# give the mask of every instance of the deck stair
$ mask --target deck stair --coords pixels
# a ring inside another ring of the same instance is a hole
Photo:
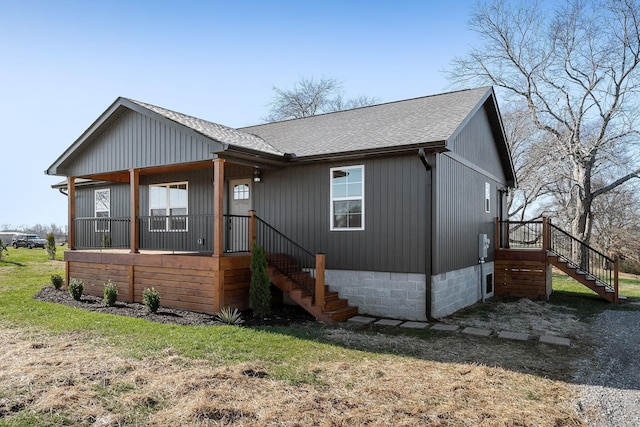
[[[595,276],[583,270],[577,265],[564,257],[549,250],[548,256],[548,260],[552,265],[565,273],[572,278],[595,292],[603,298],[610,302],[615,302],[615,288],[609,284]],[[626,300],[625,295],[618,295],[618,300]]]
[[[508,263],[512,263],[507,267],[513,272],[528,271],[527,261],[534,260],[539,263],[537,269],[551,265],[562,271],[572,278],[595,292],[609,302],[616,303],[627,299],[618,293],[618,258],[610,257],[576,238],[555,225],[546,217],[541,221],[497,221],[496,226],[496,240],[500,245],[499,255]],[[545,284],[536,283],[537,288],[544,288]],[[545,281],[549,284],[551,275]],[[551,285],[546,285],[549,291]],[[509,290],[517,289],[512,286]]]
[[[268,272],[272,283],[286,294],[299,305],[319,320],[327,322],[336,322],[345,320],[358,314],[358,308],[348,304],[348,300],[340,298],[337,292],[330,292],[328,285],[323,285],[324,301],[319,305],[316,295],[316,286],[315,279],[309,271],[304,271],[300,265],[292,258],[286,254],[267,254]]]

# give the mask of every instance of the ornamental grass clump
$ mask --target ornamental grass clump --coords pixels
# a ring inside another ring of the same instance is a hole
[[[236,307],[232,309],[229,307],[225,307],[215,314],[216,321],[229,325],[241,325],[244,321],[241,314]]]
[[[69,283],[68,287],[68,291],[75,301],[80,301],[84,289],[84,285],[83,281],[78,279],[72,278]]]
[[[104,295],[103,302],[105,306],[111,307],[115,305],[117,299],[118,293],[117,285],[109,280],[104,284],[103,296]]]
[[[143,290],[143,303],[145,306],[148,313],[156,313],[160,305],[160,297],[159,292],[152,287],[151,289],[147,288]]]
[[[64,278],[61,275],[57,274],[53,274],[55,275],[51,275],[51,282],[55,289],[59,289],[63,286],[64,282]]]

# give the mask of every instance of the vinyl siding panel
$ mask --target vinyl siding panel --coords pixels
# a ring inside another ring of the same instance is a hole
[[[311,164],[291,167],[281,170],[263,172],[263,183],[254,185],[254,205],[258,216],[313,253],[323,252],[327,254],[327,268],[334,269],[424,273],[426,268],[428,240],[428,223],[429,175],[416,155],[351,161],[349,162]],[[365,231],[330,231],[330,167],[364,165],[365,187]]]
[[[434,256],[433,275],[460,269],[478,264],[478,234],[487,234],[491,242],[488,261],[493,260],[494,244],[493,240],[495,219],[498,215],[498,187],[502,185],[461,163],[449,157],[445,154],[437,155],[435,193],[436,205],[434,224]],[[489,182],[491,186],[491,205],[489,214],[485,212],[485,182]]]
[[[66,172],[67,176],[86,176],[92,174],[164,165],[193,162],[212,158],[211,153],[210,143],[206,138],[159,120],[128,110],[114,119],[113,123],[108,127],[90,144],[69,163]]]

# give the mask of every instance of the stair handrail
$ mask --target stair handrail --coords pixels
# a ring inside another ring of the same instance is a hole
[[[317,264],[316,255],[307,250],[290,238],[260,218],[256,214],[256,242],[266,249],[269,264],[271,265],[295,283],[304,291],[311,295],[315,302],[316,294],[316,287],[315,280],[317,272]],[[313,281],[304,280],[294,273],[301,271],[308,272]],[[291,264],[290,260],[293,260],[295,264]]]
[[[617,260],[606,255],[594,248],[586,244],[560,228],[553,224],[548,223],[550,236],[548,250],[564,260],[570,265],[605,286],[610,292],[614,292],[614,296],[616,300],[618,299]]]

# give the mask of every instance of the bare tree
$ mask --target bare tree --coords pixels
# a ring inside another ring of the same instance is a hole
[[[312,77],[308,79],[303,77],[294,85],[293,89],[285,90],[275,87],[273,89],[275,93],[274,99],[269,105],[269,113],[265,120],[269,122],[307,117],[319,114],[371,105],[378,101],[374,98],[362,96],[345,100],[341,82],[334,78],[324,77],[316,80]]]
[[[521,221],[540,218],[544,212],[543,200],[551,191],[546,179],[549,173],[548,166],[551,155],[545,147],[544,133],[539,131],[529,116],[527,106],[515,104],[502,113],[505,128],[505,132],[512,156],[515,168],[518,172],[518,187],[509,193],[507,201],[507,209],[509,218]]]
[[[454,59],[451,80],[458,84],[491,84],[503,89],[509,100],[520,100],[527,104],[530,116],[537,128],[546,134],[547,148],[554,156],[557,169],[567,174],[567,179],[558,190],[569,191],[568,207],[572,213],[571,223],[572,235],[588,244],[591,239],[593,207],[595,199],[640,175],[640,161],[638,154],[638,132],[635,127],[640,114],[636,107],[638,103],[640,51],[640,6],[637,0],[571,0],[555,9],[542,9],[540,1],[511,3],[501,0],[495,0],[490,3],[483,2],[476,5],[470,23],[472,30],[479,34],[484,43],[482,47],[472,49],[467,56]]]

